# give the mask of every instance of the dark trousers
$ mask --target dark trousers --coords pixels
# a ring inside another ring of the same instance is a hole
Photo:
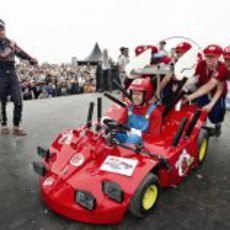
[[[225,101],[225,97],[221,97],[216,103],[213,108],[211,112],[209,114],[209,118],[211,122],[215,124],[221,122],[223,122],[225,115],[226,110]],[[197,102],[200,107],[202,107],[210,103],[210,100],[208,96],[206,95],[203,96],[197,99]]]
[[[20,122],[21,122],[22,112],[22,98],[21,87],[17,76],[15,72],[16,71],[1,71],[0,69],[0,99],[2,107],[1,116],[2,114],[1,124],[3,125],[7,125],[7,116],[6,109],[7,99],[9,95],[11,99],[14,104],[13,121],[14,126],[19,126]]]
[[[102,91],[108,90],[109,92],[112,88],[111,87],[112,82],[111,79],[111,71],[109,70],[102,70],[102,82],[101,87],[102,85]]]

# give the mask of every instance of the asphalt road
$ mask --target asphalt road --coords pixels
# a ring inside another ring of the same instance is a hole
[[[68,127],[74,127],[78,126],[85,121],[89,102],[96,99],[97,94],[86,94],[84,95],[71,96],[59,98],[24,102],[24,109],[23,124],[28,134],[26,137],[0,136],[0,230],[7,230],[15,229],[20,230],[64,230],[83,229],[87,230],[94,229],[143,229],[168,230],[172,229],[181,230],[206,230],[224,230],[230,229],[230,148],[229,140],[230,134],[230,114],[228,113],[224,124],[222,136],[219,138],[211,138],[207,158],[201,168],[195,171],[181,184],[178,187],[165,190],[162,192],[158,206],[153,213],[143,220],[137,220],[129,214],[126,215],[123,221],[120,225],[107,226],[98,226],[75,222],[58,215],[47,209],[40,199],[39,195],[38,178],[31,169],[31,162],[39,159],[36,154],[36,148],[38,144],[49,145],[58,133]],[[10,124],[12,119],[12,105],[8,105],[8,109]],[[104,102],[105,108],[109,106],[110,102],[106,98]]]

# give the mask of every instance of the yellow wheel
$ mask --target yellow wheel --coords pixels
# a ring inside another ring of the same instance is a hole
[[[151,210],[155,207],[159,196],[159,192],[160,188],[157,176],[153,175],[155,174],[149,173],[144,179],[130,201],[129,210],[133,215],[139,218],[142,218],[149,214]]]
[[[201,129],[201,130],[198,137],[198,159],[201,164],[204,161],[207,154],[209,139],[209,134],[207,130]]]
[[[158,195],[158,187],[155,185],[150,185],[147,189],[145,193],[144,194],[143,198],[142,205],[145,210],[150,210],[154,205],[157,199]]]
[[[204,159],[207,152],[208,146],[208,140],[206,139],[204,139],[199,150],[199,160],[201,163]]]

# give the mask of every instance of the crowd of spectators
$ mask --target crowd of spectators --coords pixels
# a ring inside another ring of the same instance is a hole
[[[60,64],[62,65],[44,63],[38,66],[32,66],[24,61],[20,61],[17,66],[17,72],[19,79],[21,83],[22,91],[24,100],[39,99],[60,96],[75,94],[84,93],[90,93],[96,91],[96,71],[97,67],[89,65],[81,66],[70,64]]]
[[[124,73],[125,64],[126,66],[129,61],[128,52],[127,48],[122,47],[120,56],[118,57],[118,61],[116,62],[109,56],[107,48],[103,50],[101,60],[95,65],[87,62],[83,65],[78,65],[77,61],[70,64],[62,64],[58,65],[56,64],[44,63],[40,65],[32,66],[26,61],[20,61],[17,65],[17,74],[21,83],[23,98],[24,100],[39,99],[61,96],[85,93],[90,93],[108,91],[114,90],[113,80],[117,80],[121,85],[123,81],[121,77]]]

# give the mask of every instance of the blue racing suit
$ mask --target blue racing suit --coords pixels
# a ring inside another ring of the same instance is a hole
[[[132,133],[132,129],[134,129],[140,131],[140,134],[145,133],[147,133],[149,129],[149,124],[150,126],[149,120],[150,116],[157,106],[156,104],[152,104],[148,109],[148,110],[145,116],[141,115],[138,115],[133,112],[134,106],[130,106],[128,110],[128,119],[127,126],[131,128],[131,132],[129,133],[125,133],[117,132],[115,136],[118,141],[122,143],[131,144],[140,144],[143,142],[142,135],[140,135]]]

